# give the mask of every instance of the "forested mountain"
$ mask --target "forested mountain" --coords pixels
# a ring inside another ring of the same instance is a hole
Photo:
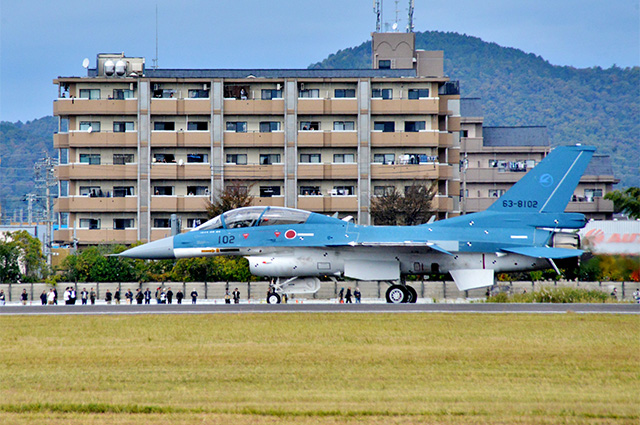
[[[46,155],[53,155],[53,133],[58,130],[57,118],[49,116],[24,123],[0,122],[0,199],[3,215],[3,220],[11,217],[15,208],[25,208],[24,214],[26,220],[26,203],[22,202],[25,194],[34,191],[34,163]]]
[[[549,127],[549,134],[553,145],[580,143],[597,146],[599,153],[612,155],[615,176],[621,180],[621,186],[640,186],[639,138],[640,134],[640,67],[622,69],[616,66],[605,70],[599,67],[581,69],[565,66],[555,66],[536,55],[486,42],[478,38],[454,33],[429,31],[416,34],[416,49],[443,50],[445,58],[445,73],[453,80],[460,80],[461,97],[478,97],[482,99],[485,115],[485,126],[543,125]],[[308,68],[331,68],[335,69],[366,68],[371,66],[371,43],[367,42],[355,47],[341,50]]]

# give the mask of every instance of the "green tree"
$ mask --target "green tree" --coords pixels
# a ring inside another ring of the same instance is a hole
[[[47,274],[47,266],[45,257],[42,252],[42,245],[39,239],[30,235],[27,231],[21,231],[13,232],[11,236],[19,250],[19,258],[24,267],[23,282],[35,282],[43,280]]]
[[[613,201],[615,211],[623,213],[634,219],[640,219],[640,187],[630,187],[623,191],[615,190],[606,194],[604,198]]]
[[[20,278],[21,275],[19,265],[19,257],[20,253],[16,242],[4,240],[0,242],[0,283],[11,282],[17,282]]]

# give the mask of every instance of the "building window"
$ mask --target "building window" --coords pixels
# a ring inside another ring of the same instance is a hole
[[[390,132],[394,132],[395,130],[395,122],[393,121],[376,121],[378,122],[374,122],[374,131]]]
[[[134,196],[134,187],[132,186],[121,186],[123,187],[114,186],[113,191],[113,196],[115,197],[119,197]]]
[[[281,192],[281,187],[279,186],[260,186],[260,197],[265,197],[280,196]]]
[[[321,154],[317,153],[313,153],[315,154],[300,154],[300,163],[320,163],[321,161]]]
[[[169,228],[171,227],[170,222],[170,218],[155,218],[153,223],[153,227],[156,228]]]
[[[207,186],[187,186],[187,195],[190,196],[206,196],[209,194],[209,190]]]
[[[262,100],[281,99],[282,97],[282,90],[272,89],[262,89],[262,93],[261,98]]]
[[[59,196],[62,197],[68,197],[69,195],[69,181],[65,180],[60,180],[59,183]]]
[[[404,126],[404,131],[407,132],[413,132],[424,131],[426,128],[426,122],[424,121],[405,121]]]
[[[232,132],[245,133],[247,132],[247,122],[227,122],[226,125],[226,131]]]
[[[460,130],[460,137],[464,137],[464,138],[468,137],[468,130]]]
[[[585,198],[587,198],[587,201],[591,201],[595,198],[599,198],[603,197],[603,190],[601,189],[585,189],[584,192]]]
[[[374,154],[374,163],[389,164],[394,164],[395,162],[395,154],[389,153],[385,153],[387,154]]]
[[[192,154],[187,154],[187,163],[207,163],[208,161],[208,154],[198,154],[194,153]]]
[[[331,195],[334,196],[350,196],[354,194],[354,186],[334,186],[332,192],[331,190]]]
[[[188,122],[187,126],[187,130],[190,131],[208,131],[208,122],[206,121],[191,121],[193,122]]]
[[[228,99],[247,100],[250,87],[247,85],[224,85],[224,98]]]
[[[335,89],[334,93],[334,97],[337,98],[355,98],[355,89]]]
[[[260,132],[264,133],[267,132],[271,132],[280,131],[280,122],[274,121],[270,121],[268,122],[260,122]]]
[[[134,91],[129,89],[114,89],[113,92],[113,99],[118,100],[130,99],[134,98]]]
[[[79,221],[79,227],[83,229],[88,229],[93,230],[100,229],[100,219],[82,219],[82,217]]]
[[[355,129],[355,125],[354,121],[334,121],[333,126],[334,131],[352,131]]]
[[[134,163],[134,154],[113,154],[113,164],[116,165],[121,165],[129,163]]]
[[[126,122],[114,121],[113,126],[113,132],[117,133],[130,131],[134,131],[134,122]]]
[[[316,131],[320,129],[320,123],[316,121],[311,122],[309,121],[301,121],[300,123],[300,127],[299,127],[301,131],[309,131],[313,130]]]
[[[153,97],[156,98],[173,98],[175,94],[175,90],[171,89],[163,89],[158,87],[154,83]]]
[[[280,162],[280,158],[281,158],[280,154],[260,154],[260,164],[262,165],[279,164]]]
[[[209,98],[209,90],[207,89],[189,89],[188,92],[188,97],[191,98]]]
[[[320,188],[319,186],[300,186],[300,190],[299,194],[302,196],[317,196],[321,195]]]
[[[187,221],[187,228],[193,228],[197,227],[201,224],[203,223],[203,219],[199,218],[188,218]]]
[[[355,155],[353,154],[334,154],[333,158],[333,162],[336,163],[355,163]]]
[[[60,214],[59,212],[59,225],[62,226],[68,227],[69,221],[69,213],[65,212],[61,212]]]
[[[428,98],[429,96],[429,89],[409,89],[408,94],[408,98],[411,99],[415,99]]]
[[[81,121],[79,125],[79,130],[82,131],[96,132],[100,132],[101,128],[100,122],[98,121]]]
[[[79,192],[80,196],[99,197],[103,197],[104,195],[100,186],[80,186],[79,188]]]
[[[80,89],[79,94],[79,98],[81,99],[85,99],[96,100],[100,99],[100,89]]]
[[[498,198],[502,196],[506,191],[507,190],[501,189],[490,189],[488,192],[490,198]]]
[[[172,186],[154,186],[154,195],[159,196],[173,196],[174,194],[174,187]]]
[[[67,148],[63,148],[59,149],[59,164],[61,165],[65,165],[69,163],[69,149]]]
[[[308,89],[304,90],[300,90],[299,93],[299,98],[319,98],[319,89]]]
[[[385,99],[392,99],[393,94],[392,89],[372,89],[372,98]]]
[[[175,131],[175,122],[160,121],[156,121],[155,123],[154,121],[154,131]]]
[[[381,69],[391,69],[391,60],[379,60],[378,63],[378,68]]]
[[[158,153],[153,155],[153,162],[158,163],[174,163],[176,162],[174,154],[162,153]]]
[[[81,164],[100,165],[101,161],[100,154],[82,154],[82,152],[79,156],[79,161]]]
[[[230,164],[243,165],[247,165],[247,155],[245,154],[227,154],[226,157],[226,163]]]
[[[119,218],[121,219],[114,219],[113,222],[113,229],[116,230],[123,230],[129,228],[133,228],[134,226],[134,219],[125,219]]]
[[[393,194],[395,190],[395,186],[374,186],[374,196],[389,196]]]

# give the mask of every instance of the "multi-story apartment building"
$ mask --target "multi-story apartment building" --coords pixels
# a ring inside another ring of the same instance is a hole
[[[461,103],[461,157],[463,166],[461,171],[461,210],[468,213],[485,210],[499,197],[548,154],[550,150],[550,142],[547,127],[537,126],[515,127],[483,127],[483,112],[480,99],[474,98],[462,98]],[[610,156],[595,154],[579,183],[566,212],[580,212],[593,219],[611,219],[614,211],[612,202],[603,198],[619,180],[614,178]]]
[[[373,33],[373,69],[337,70],[254,69],[246,70],[186,69],[147,69],[142,58],[126,57],[122,54],[99,54],[95,68],[88,69],[86,77],[60,77],[54,80],[60,91],[54,106],[54,115],[67,122],[68,131],[55,134],[54,147],[59,150],[58,176],[61,194],[55,206],[61,226],[53,238],[62,244],[77,240],[80,244],[117,243],[154,240],[169,235],[171,213],[177,214],[186,230],[205,220],[205,204],[230,184],[244,186],[254,197],[254,204],[293,207],[329,214],[350,215],[361,224],[370,224],[369,199],[393,186],[401,190],[415,181],[436,182],[439,191],[433,205],[440,218],[458,214],[460,102],[457,82],[450,81],[443,73],[443,53],[416,50],[414,33]]]

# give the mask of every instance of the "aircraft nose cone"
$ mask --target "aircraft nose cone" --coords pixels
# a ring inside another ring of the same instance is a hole
[[[132,248],[119,254],[119,256],[123,257],[141,259],[171,259],[175,258],[173,247],[174,236],[158,240]]]

